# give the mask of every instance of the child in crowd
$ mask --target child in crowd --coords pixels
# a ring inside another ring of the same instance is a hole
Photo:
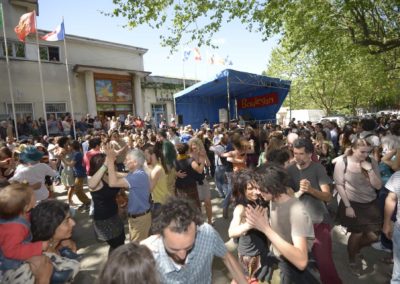
[[[42,252],[48,248],[48,241],[31,242],[32,237],[30,229],[29,212],[34,206],[36,201],[32,190],[29,186],[21,184],[11,184],[0,190],[0,283],[49,283],[52,270],[52,265],[47,256],[42,255]]]

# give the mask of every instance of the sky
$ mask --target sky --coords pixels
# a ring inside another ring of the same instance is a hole
[[[37,21],[38,28],[51,31],[59,24],[64,16],[65,30],[67,34],[120,43],[148,49],[144,57],[144,69],[154,75],[201,80],[206,80],[213,77],[222,70],[228,68],[252,73],[261,74],[267,67],[272,49],[277,46],[277,36],[263,43],[261,33],[250,32],[239,22],[227,23],[212,39],[219,47],[218,51],[204,46],[199,48],[202,59],[201,61],[195,61],[193,51],[187,61],[183,62],[183,50],[196,48],[196,43],[185,46],[181,46],[181,50],[171,55],[169,47],[161,47],[159,36],[166,30],[156,30],[144,25],[133,29],[123,27],[126,22],[125,18],[114,18],[103,15],[101,11],[112,12],[114,5],[111,0],[39,0],[39,14]],[[208,64],[208,59],[213,53],[222,58],[229,57],[233,64],[229,66]]]

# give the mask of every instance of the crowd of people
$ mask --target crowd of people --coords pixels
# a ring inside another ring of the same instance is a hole
[[[350,233],[347,246],[349,267],[354,276],[363,275],[361,248],[369,246],[394,252],[382,261],[394,263],[392,282],[400,281],[400,226],[398,222],[396,205],[400,194],[400,121],[395,117],[365,118],[349,122],[341,128],[333,121],[318,123],[292,121],[287,127],[269,123],[258,125],[254,123],[210,125],[206,118],[199,129],[176,125],[174,119],[156,126],[148,114],[143,119],[129,115],[123,120],[113,117],[103,122],[88,115],[72,126],[71,116],[67,113],[59,124],[52,115],[48,120],[48,137],[41,121],[41,131],[24,133],[17,142],[14,138],[13,123],[0,123],[0,279],[6,283],[68,283],[78,273],[80,256],[72,236],[74,209],[91,216],[96,237],[109,245],[108,260],[98,277],[98,283],[127,283],[132,281],[152,283],[211,283],[212,261],[215,255],[222,259],[236,283],[269,283],[279,267],[281,283],[343,283],[332,257],[332,227],[340,224]],[[231,219],[228,234],[237,244],[238,257],[230,254],[214,226],[210,182],[215,182],[215,189],[221,200],[222,218]],[[56,200],[53,190],[55,185],[64,185],[67,202]],[[126,240],[125,222],[128,226],[129,240]],[[73,203],[74,194],[82,204]]]

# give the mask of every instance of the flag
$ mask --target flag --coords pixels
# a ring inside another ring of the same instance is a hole
[[[64,23],[62,20],[61,24],[56,27],[55,30],[41,37],[42,40],[49,41],[55,41],[64,40],[65,34]]]
[[[26,36],[27,36],[31,33],[32,33],[36,32],[35,15],[35,9],[34,11],[24,14],[20,17],[19,23],[14,29],[15,33],[16,33],[19,40],[23,42],[25,41]]]
[[[183,57],[182,59],[184,62],[188,60],[190,56],[191,52],[191,50],[189,49],[185,49],[183,53]]]
[[[197,47],[193,49],[194,53],[194,58],[196,61],[200,61],[202,60],[200,52],[200,51]]]
[[[2,21],[3,17],[3,12],[2,3],[0,3],[0,28],[4,27],[3,26],[3,19]]]

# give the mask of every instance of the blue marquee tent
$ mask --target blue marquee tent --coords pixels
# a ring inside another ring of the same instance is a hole
[[[230,69],[225,69],[213,80],[205,82],[200,82],[174,95],[176,110],[176,114],[181,117],[181,123],[185,125],[189,124],[198,129],[206,117],[211,124],[219,123],[219,109],[225,109],[228,111],[229,119],[237,118],[241,115],[246,121],[251,119],[264,121],[269,120],[275,120],[277,113],[288,93],[290,88],[290,81],[238,71]]]

